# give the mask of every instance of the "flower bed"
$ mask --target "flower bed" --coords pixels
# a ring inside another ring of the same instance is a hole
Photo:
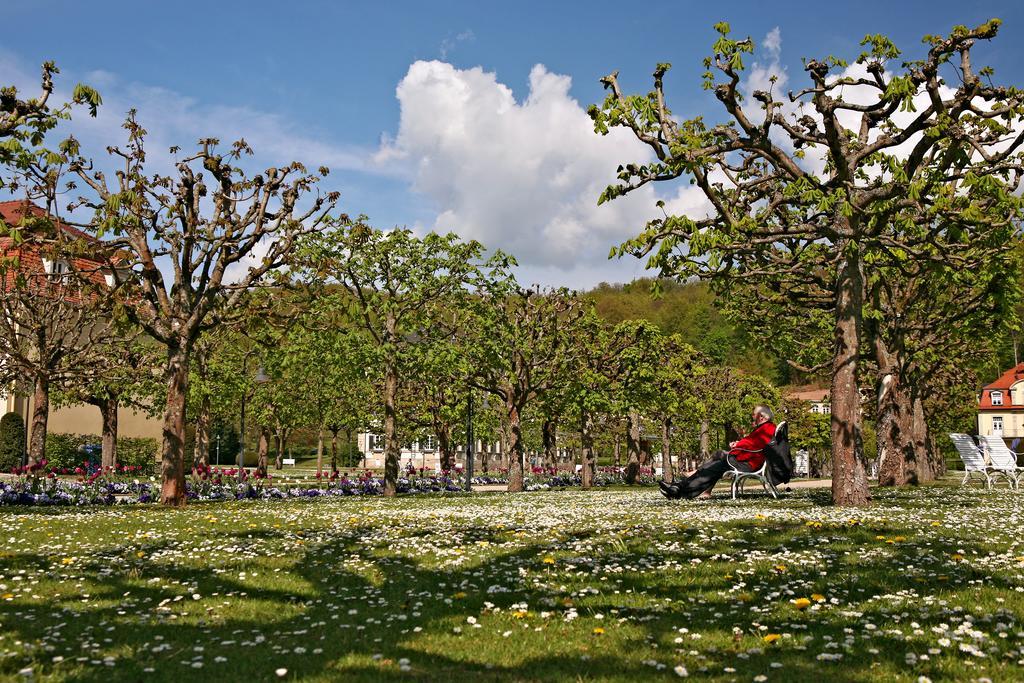
[[[50,506],[55,505],[77,506],[150,503],[158,499],[158,486],[154,477],[146,481],[131,478],[132,468],[110,469],[75,469],[76,479],[61,477],[65,472],[46,468],[45,461],[39,465],[17,470],[18,479],[0,482],[0,505]],[[192,501],[227,500],[264,500],[334,496],[370,496],[383,494],[384,479],[367,471],[352,476],[337,473],[308,480],[276,480],[272,475],[262,476],[249,470],[204,467],[194,469],[186,480],[186,497]],[[464,491],[464,478],[445,473],[428,475],[407,472],[398,482],[397,489],[399,494],[452,493]],[[579,474],[545,472],[535,469],[525,477],[526,490],[531,491],[576,487],[582,485]],[[597,472],[593,485],[601,487],[623,484],[622,475],[611,467]],[[507,472],[473,478],[475,485],[499,485],[508,483]],[[637,483],[649,485],[654,483],[653,474],[642,473]]]

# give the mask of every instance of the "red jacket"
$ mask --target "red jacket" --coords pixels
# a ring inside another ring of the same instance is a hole
[[[730,455],[734,456],[736,460],[746,462],[752,469],[757,470],[763,465],[765,457],[762,451],[775,435],[776,425],[771,422],[765,422],[758,426],[749,434],[738,441],[730,451]]]

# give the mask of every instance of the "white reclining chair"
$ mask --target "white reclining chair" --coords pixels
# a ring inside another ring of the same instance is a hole
[[[949,435],[964,465],[965,473],[961,485],[966,485],[975,473],[983,476],[987,488],[991,488],[994,471],[985,460],[985,453],[975,442],[972,436],[961,433],[950,433]]]
[[[1024,469],[1017,465],[1017,453],[1010,450],[1003,439],[998,436],[982,436],[984,449],[988,456],[990,469],[993,477],[1001,474],[1010,481],[1012,486],[1019,488],[1019,478]]]

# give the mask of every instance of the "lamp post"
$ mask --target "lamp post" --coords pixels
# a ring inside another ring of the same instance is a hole
[[[466,462],[466,481],[465,488],[467,492],[471,492],[473,473],[473,447],[474,443],[473,424],[473,390],[470,388],[467,398],[467,421]]]
[[[247,394],[247,390],[243,386],[243,391],[241,399],[241,409],[238,459],[239,476],[240,478],[245,468],[244,461],[245,437],[245,415]],[[263,368],[261,365],[257,370],[254,380],[257,384],[261,384],[266,383],[269,379],[264,372]],[[248,371],[247,366],[249,358],[255,349],[246,353],[243,362],[243,379],[248,379]]]

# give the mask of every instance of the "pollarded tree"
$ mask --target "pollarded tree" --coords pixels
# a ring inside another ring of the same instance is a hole
[[[96,274],[78,272],[81,267],[92,267],[70,255],[66,243],[75,237],[67,235],[67,227],[44,214],[31,204],[26,204],[19,228],[22,237],[17,244],[4,244],[0,267],[0,384],[7,386],[25,383],[31,387],[32,403],[28,460],[31,465],[44,459],[51,392],[73,387],[89,380],[102,372],[121,332],[95,311],[92,300],[97,295],[87,281]]]
[[[89,226],[100,236],[107,235],[106,265],[112,276],[114,291],[129,318],[163,346],[166,401],[163,421],[161,502],[172,506],[185,504],[184,471],[186,408],[190,364],[197,339],[205,332],[253,314],[240,304],[250,289],[265,285],[291,258],[299,237],[320,230],[337,200],[337,193],[318,194],[303,206],[302,197],[315,192],[319,178],[297,163],[248,176],[233,163],[252,151],[243,140],[233,144],[225,156],[218,151],[218,140],[201,140],[198,151],[177,161],[175,176],[146,175],[145,132],[131,112],[125,124],[129,136],[126,148],[110,147],[110,153],[122,166],[113,182],[79,158],[70,166],[96,195],[81,202],[95,210],[95,221]]]
[[[303,255],[303,270],[299,277],[311,283],[319,282],[323,289],[317,305],[326,310],[345,311],[374,343],[383,379],[383,428],[385,444],[385,495],[396,495],[401,443],[398,420],[399,385],[405,373],[415,377],[416,371],[407,369],[420,357],[415,350],[426,334],[449,336],[447,311],[459,308],[473,289],[485,281],[492,264],[482,262],[483,247],[476,241],[462,242],[455,234],[441,235],[432,232],[420,239],[406,229],[376,230],[360,219],[309,240]],[[499,254],[493,265],[500,265],[505,258]]]
[[[416,349],[418,356],[417,361],[409,367],[417,376],[408,378],[407,388],[409,415],[405,418],[421,430],[432,434],[436,437],[441,471],[451,472],[455,469],[457,437],[466,420],[466,411],[468,400],[468,379],[471,374],[466,351],[463,347],[457,334],[448,336],[431,335],[431,331],[425,330],[426,335]],[[461,311],[451,311],[453,321],[457,324]]]
[[[865,259],[880,249],[904,250],[912,260],[932,236],[929,228],[957,215],[982,229],[1020,215],[1020,201],[1014,194],[1022,169],[1019,149],[1024,140],[1024,93],[990,83],[991,69],[975,69],[970,56],[975,41],[995,37],[1000,21],[994,20],[974,29],[956,27],[948,37],[927,36],[930,47],[925,59],[907,62],[896,72],[888,67],[901,53],[885,36],[869,36],[854,68],[832,57],[804,62],[810,84],[782,102],[772,89],[753,93],[753,107],[740,95],[744,55],[753,51],[753,41],[730,39],[728,24],[718,24],[714,55],[706,59],[705,88],[713,90],[728,115],[728,123],[708,127],[702,117],[678,122],[666,106],[663,83],[668,64],[657,66],[652,93],[627,97],[621,90],[615,73],[603,79],[610,93],[603,106],[590,108],[597,132],[607,133],[611,127],[627,127],[657,155],[652,163],[626,164],[600,201],[612,199],[652,182],[689,177],[710,203],[708,217],[668,216],[651,221],[641,235],[620,247],[619,254],[652,255],[649,264],[667,275],[704,277],[724,286],[731,280],[761,278],[794,292],[809,284],[828,292],[833,306],[832,396],[833,500],[840,505],[864,505],[870,501],[862,440],[859,386],[865,300]]]
[[[546,392],[561,386],[566,380],[566,374],[576,367],[579,354],[578,326],[585,313],[583,302],[567,289],[545,290],[523,289],[511,277],[493,281],[473,303],[477,318],[465,331],[473,376],[472,385],[500,399],[508,436],[505,450],[509,459],[509,492],[524,491],[525,448],[523,440],[523,417],[528,406],[539,410],[539,401]]]
[[[559,398],[578,412],[582,471],[582,489],[592,488],[596,471],[597,452],[595,445],[595,426],[598,418],[614,413],[619,406],[621,397],[616,372],[624,370],[626,366],[620,363],[620,356],[626,348],[635,344],[635,337],[619,333],[623,328],[610,329],[591,307],[578,323],[575,332],[576,364],[565,372],[564,389],[559,392]]]
[[[661,365],[657,370],[654,380],[657,389],[652,406],[652,411],[660,421],[662,434],[662,464],[664,481],[673,482],[673,473],[671,455],[672,431],[674,427],[687,424],[701,409],[698,385],[705,377],[705,369],[702,356],[678,335],[671,335],[663,340]]]
[[[305,393],[302,402],[309,424],[317,429],[317,472],[323,472],[324,432],[331,431],[331,471],[336,472],[338,468],[338,433],[346,433],[347,441],[351,441],[351,433],[368,425],[376,398],[371,379],[378,374],[374,364],[374,355],[365,335],[358,330],[348,328],[344,321],[318,315],[316,308],[304,315],[302,320],[288,332],[282,352],[280,369],[284,377]]]
[[[642,464],[643,416],[650,413],[658,398],[656,379],[663,359],[661,354],[664,346],[664,337],[656,326],[645,320],[628,320],[617,325],[613,331],[611,344],[616,351],[611,360],[609,375],[614,394],[614,411],[626,419],[627,462],[624,479],[629,485],[636,482]]]
[[[71,101],[54,108],[48,104],[54,88],[53,76],[60,72],[52,61],[43,63],[39,96],[21,100],[17,88],[10,86],[0,88],[0,187],[10,192],[23,188],[28,196],[52,198],[54,188],[47,172],[51,164],[57,157],[41,147],[47,134],[55,128],[61,120],[69,119],[73,104],[86,105],[94,118],[102,101],[98,91],[79,83],[73,90]]]
[[[54,397],[56,405],[83,403],[92,405],[99,409],[101,416],[101,466],[113,467],[117,464],[118,416],[120,408],[128,408],[154,416],[158,410],[163,389],[158,368],[160,359],[156,345],[147,337],[143,337],[138,329],[122,320],[115,324],[115,334],[102,346],[103,358],[99,365],[94,365],[89,373],[79,376],[76,381],[62,388]],[[114,313],[93,306],[93,315],[100,317]]]

